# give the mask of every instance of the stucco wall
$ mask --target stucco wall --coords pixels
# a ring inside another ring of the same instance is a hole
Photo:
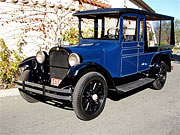
[[[60,3],[47,3],[45,8],[42,4],[40,0],[37,5],[32,3],[24,4],[20,1],[16,3],[12,3],[11,1],[1,2],[0,3],[0,38],[4,39],[5,42],[7,46],[11,49],[16,49],[18,42],[23,39],[25,44],[24,43],[23,51],[26,56],[30,56],[35,55],[36,51],[40,49],[40,48],[44,50],[45,49],[47,50],[53,46],[57,43],[57,37],[61,35],[63,32],[71,27],[77,27],[78,23],[77,18],[72,16],[73,13],[79,10],[78,6],[78,2],[75,2],[71,0],[68,2],[64,0],[64,2]],[[58,8],[61,4],[63,7],[58,9]]]
[[[40,49],[47,50],[53,46],[57,43],[56,39],[67,29],[71,27],[78,27],[78,22],[76,17],[72,17],[72,13],[73,13],[79,10],[79,4],[77,1],[69,0],[46,0],[46,4],[44,7],[44,0],[33,0],[26,4],[21,0],[16,3],[12,3],[12,0],[6,0],[6,2],[0,2],[0,38],[4,39],[7,46],[11,48],[16,49],[17,43],[24,39],[24,44],[23,51],[26,56],[30,56],[35,55],[36,51]],[[103,2],[112,5],[112,8],[122,8],[126,7],[131,8],[140,8],[129,0],[100,0]],[[87,4],[83,4],[82,10],[95,9],[98,7],[94,7]],[[58,6],[63,6],[63,8],[59,8],[57,11]]]

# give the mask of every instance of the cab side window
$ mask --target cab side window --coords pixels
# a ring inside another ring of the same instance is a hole
[[[137,17],[131,17],[125,16],[123,19],[123,40],[124,42],[128,42],[137,41]]]
[[[148,20],[146,21],[147,29],[147,38],[148,46],[151,47],[166,45],[170,45],[171,29],[171,20]]]

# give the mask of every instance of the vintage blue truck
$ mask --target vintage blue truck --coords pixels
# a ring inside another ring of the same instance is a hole
[[[107,96],[109,91],[115,91],[122,94],[134,89],[148,84],[154,89],[162,89],[165,83],[167,75],[167,72],[171,72],[171,50],[175,43],[174,38],[174,18],[172,17],[163,15],[141,10],[126,8],[108,8],[106,9],[102,9],[83,11],[75,13],[73,14],[79,18],[79,44],[74,46],[64,46],[60,44],[50,49],[48,53],[44,51],[38,51],[36,56],[30,57],[26,59],[19,64],[19,68],[22,72],[19,79],[16,83],[19,89],[21,96],[26,100],[31,103],[39,101],[53,101],[71,104],[77,117],[83,120],[90,120],[96,118],[101,113],[104,108]],[[153,46],[149,43],[155,38]]]

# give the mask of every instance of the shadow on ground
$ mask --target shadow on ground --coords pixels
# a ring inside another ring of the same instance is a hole
[[[45,103],[47,103],[45,104],[51,105],[55,107],[56,107],[67,110],[73,111],[73,108],[71,103],[70,102],[66,102],[54,101],[40,101]]]
[[[148,88],[149,88],[150,85],[147,85],[140,87],[130,91],[123,93],[124,92],[120,93],[119,93],[115,91],[110,90],[108,94],[108,98],[114,101],[118,101],[125,98],[140,92]]]
[[[174,54],[172,56],[172,61],[173,61],[178,64],[180,64],[180,55]]]

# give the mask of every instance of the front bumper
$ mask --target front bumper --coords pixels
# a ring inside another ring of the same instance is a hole
[[[72,89],[70,88],[57,88],[44,85],[39,84],[26,81],[17,81],[15,82],[18,88],[25,91],[30,92],[44,96],[49,97],[55,99],[61,100],[72,101],[72,96],[71,98],[72,93]]]

